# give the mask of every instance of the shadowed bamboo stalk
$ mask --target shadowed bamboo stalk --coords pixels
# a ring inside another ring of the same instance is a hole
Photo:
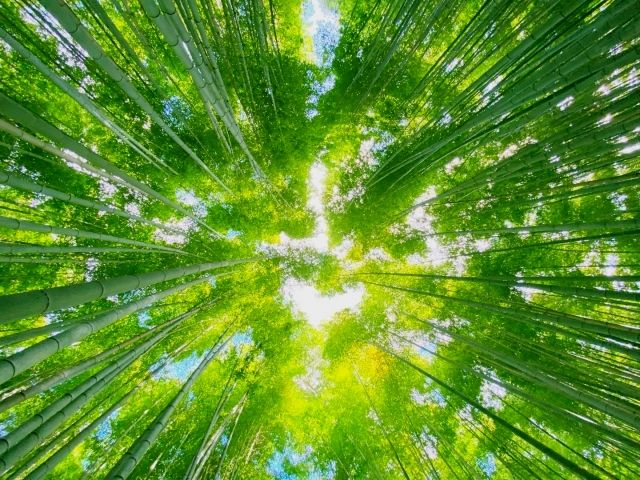
[[[123,218],[147,224],[174,233],[184,233],[179,230],[174,229],[160,223],[127,212],[106,204],[82,198],[42,185],[37,184],[10,174],[9,173],[0,171],[0,183],[11,187],[44,195],[76,205],[108,213]]]
[[[166,338],[185,316],[180,316],[171,324],[169,329],[130,351],[114,363],[109,365],[78,387],[67,394],[22,425],[9,435],[14,435],[10,443],[14,444],[0,459],[0,470],[10,468],[56,430],[62,423],[69,419],[89,401],[107,387],[134,362],[161,341]],[[183,346],[189,345],[187,341]],[[8,441],[10,437],[5,437]]]
[[[157,157],[145,147],[136,140],[121,127],[111,119],[107,113],[97,105],[87,96],[74,88],[47,66],[37,57],[4,30],[0,27],[0,37],[4,40],[26,58],[41,72],[46,76],[62,90],[88,111],[107,128],[113,132],[126,143],[135,151],[161,171],[169,170],[172,174],[177,175],[177,172],[170,167],[161,159]]]
[[[0,464],[6,469],[13,465],[17,460],[25,455],[41,441],[45,435],[55,430],[57,426],[74,412],[81,408],[90,398],[96,395],[136,360],[159,342],[166,338],[181,321],[197,312],[193,311],[189,314],[183,314],[168,322],[167,326],[155,334],[152,338],[133,348],[120,357],[49,405],[11,432],[0,439],[0,451],[3,455],[0,459]],[[46,424],[46,430],[42,429]]]
[[[381,349],[402,363],[417,371],[433,381],[433,382],[450,392],[488,417],[511,433],[515,435],[538,450],[581,477],[594,480],[599,478],[571,460],[561,455],[527,433],[495,414],[455,388],[416,365],[382,346],[380,346]]]
[[[0,412],[4,411],[19,403],[54,387],[89,370],[95,366],[103,362],[121,354],[125,348],[135,343],[152,335],[158,334],[174,324],[194,315],[211,305],[211,301],[205,305],[196,307],[180,315],[174,319],[166,322],[116,345],[80,363],[62,370],[47,378],[31,386],[14,393],[0,400]]]
[[[124,480],[131,474],[136,466],[144,455],[167,425],[173,413],[181,401],[189,391],[191,387],[210,363],[214,360],[222,349],[226,346],[230,339],[230,337],[217,347],[213,347],[203,359],[168,405],[164,408],[106,476],[105,479],[114,479]]]
[[[59,333],[0,360],[0,383],[4,383],[29,368],[57,353],[61,350],[77,342],[132,313],[139,311],[166,297],[206,281],[206,277],[190,281],[145,297],[140,300],[129,303],[86,321],[73,324]]]
[[[0,216],[0,227],[21,231],[28,231],[52,234],[110,242],[142,247],[153,250],[162,250],[173,253],[180,254],[185,254],[182,250],[155,244],[99,233],[71,228],[51,226],[37,223],[26,220],[12,218]]]
[[[120,169],[62,131],[41,118],[0,91],[0,108],[2,114],[41,135],[62,148],[62,150],[49,143],[43,141],[9,123],[0,118],[0,129],[28,142],[66,161],[92,173],[99,177],[105,177],[113,182],[123,184],[129,188],[159,201],[193,220],[215,235],[221,236],[201,220],[181,206]],[[77,156],[70,155],[67,150]]]
[[[40,0],[41,4],[58,20],[63,27],[88,54],[122,89],[141,109],[145,111],[162,130],[176,143],[215,181],[228,192],[230,192],[228,188],[207,166],[190,147],[186,145],[166,123],[131,82],[126,75],[104,51],[95,40],[87,29],[63,1],[55,0]]]

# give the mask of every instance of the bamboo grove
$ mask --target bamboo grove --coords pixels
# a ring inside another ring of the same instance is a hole
[[[25,479],[622,479],[640,478],[640,263],[640,3],[635,0],[77,0],[1,0],[0,9],[0,478]]]

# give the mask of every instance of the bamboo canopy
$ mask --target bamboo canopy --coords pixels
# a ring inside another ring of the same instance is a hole
[[[640,479],[640,5],[636,0],[78,0],[0,1],[0,479],[258,479]]]

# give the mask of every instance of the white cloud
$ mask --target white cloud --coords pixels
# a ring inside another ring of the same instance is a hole
[[[364,293],[364,287],[361,283],[354,287],[346,287],[343,292],[332,295],[323,295],[312,285],[308,283],[300,281],[292,277],[287,277],[284,282],[281,288],[281,293],[286,303],[290,305],[295,313],[302,314],[312,327],[317,328],[326,322],[332,319],[335,314],[344,310],[349,310],[357,314],[360,307]]]

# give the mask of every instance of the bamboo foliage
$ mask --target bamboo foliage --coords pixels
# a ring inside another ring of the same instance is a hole
[[[525,441],[539,450],[543,451],[553,458],[579,475],[585,478],[598,478],[578,466],[566,458],[558,455],[552,450],[548,448],[524,432],[515,427],[494,414],[473,400],[465,396],[450,386],[423,370],[409,363],[406,364],[414,368],[434,382],[452,392],[463,399],[467,404],[471,405],[479,411],[483,413],[500,425],[511,431]],[[407,362],[400,357],[400,361]]]
[[[0,184],[6,185],[23,190],[38,193],[70,203],[105,212],[135,221],[139,221],[162,229],[166,229],[170,231],[175,231],[161,224],[143,218],[101,203],[79,198],[69,194],[64,193],[48,187],[32,183],[4,172],[0,172]]]
[[[7,0],[0,9],[0,478],[249,479],[270,477],[379,479],[554,478],[640,478],[640,302],[639,283],[640,141],[638,88],[640,13],[634,1],[389,0],[291,1],[283,0],[79,0]]]

